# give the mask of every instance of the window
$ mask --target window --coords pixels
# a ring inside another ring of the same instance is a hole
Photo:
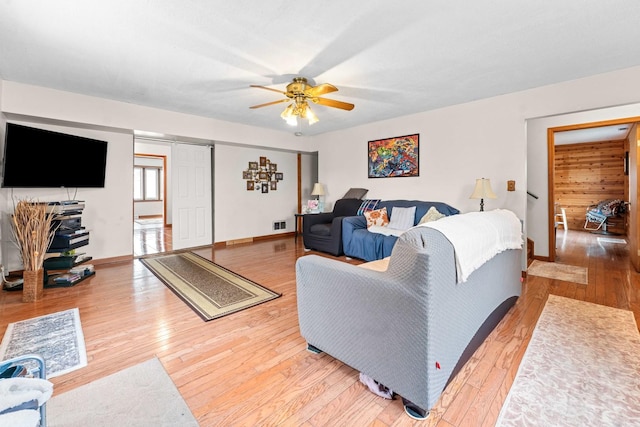
[[[138,201],[155,200],[153,201],[161,200],[161,186],[162,168],[154,166],[134,166],[134,200]]]

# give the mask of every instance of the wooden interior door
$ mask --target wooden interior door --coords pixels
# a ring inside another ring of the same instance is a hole
[[[639,250],[640,230],[640,210],[638,206],[639,194],[639,184],[638,179],[639,173],[638,169],[640,165],[638,164],[640,135],[640,128],[636,122],[630,131],[628,139],[629,147],[629,200],[630,204],[629,211],[629,228],[628,233],[629,255],[632,265],[636,271],[640,272],[640,255]]]
[[[173,250],[212,244],[213,235],[212,228],[211,161],[210,146],[200,146],[188,144],[176,143],[172,149],[172,161],[173,215],[172,238]]]

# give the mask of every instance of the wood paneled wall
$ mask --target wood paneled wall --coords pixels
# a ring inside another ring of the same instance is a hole
[[[555,202],[566,209],[567,220],[569,229],[580,230],[584,229],[586,211],[590,205],[597,204],[600,200],[613,199],[620,199],[625,200],[626,194],[625,189],[628,185],[628,178],[624,173],[625,140],[561,145],[555,146],[555,165],[554,186]],[[609,231],[626,234],[626,215],[623,219],[610,221]]]

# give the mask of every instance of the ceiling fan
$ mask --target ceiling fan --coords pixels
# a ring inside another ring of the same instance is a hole
[[[254,109],[286,102],[291,102],[280,115],[288,124],[296,126],[297,122],[297,118],[303,118],[308,120],[310,125],[315,123],[319,120],[308,104],[308,101],[321,105],[350,111],[354,108],[354,104],[323,98],[321,96],[338,90],[335,86],[326,83],[315,86],[311,86],[305,77],[295,77],[292,82],[287,85],[286,92],[280,90],[258,85],[251,85],[249,86],[268,90],[283,94],[286,98],[249,107]]]

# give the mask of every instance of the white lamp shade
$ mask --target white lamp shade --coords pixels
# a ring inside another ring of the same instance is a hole
[[[313,196],[324,196],[325,194],[323,186],[321,183],[315,183],[311,194]]]
[[[482,178],[480,179],[476,179],[476,183],[475,188],[471,196],[470,195],[470,199],[496,199],[497,197],[493,191],[491,187],[490,180],[488,179]]]

